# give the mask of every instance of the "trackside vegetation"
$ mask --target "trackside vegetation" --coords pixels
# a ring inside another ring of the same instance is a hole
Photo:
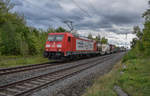
[[[128,94],[130,96],[150,96],[150,63],[150,59],[148,58],[135,58],[137,59],[132,59],[127,61],[124,63],[121,62],[117,64],[113,67],[112,71],[111,71],[107,74],[95,80],[93,86],[87,89],[84,95],[82,96],[117,96],[117,94],[114,90],[114,86],[116,85],[122,88],[122,90]]]
[[[0,0],[0,55],[16,55],[14,56],[20,55],[25,56],[29,55],[33,55],[42,54],[44,47],[45,42],[47,37],[47,34],[53,32],[64,32],[67,31],[63,28],[61,27],[55,28],[48,28],[48,30],[37,29],[33,27],[27,26],[25,19],[23,15],[24,14],[20,15],[17,13],[12,13],[11,9],[15,6],[15,5],[10,2],[10,0]]]
[[[45,63],[49,63],[53,61],[50,61],[46,58],[41,57],[43,56],[0,56],[0,68],[5,68],[19,66],[31,64],[36,64]]]
[[[134,33],[136,34],[137,38],[134,38],[132,42],[131,41],[132,46],[131,46],[132,48],[123,58],[121,62],[115,65],[111,71],[107,74],[97,79],[91,88],[88,88],[86,92],[83,96],[117,96],[116,90],[115,92],[114,90],[114,86],[116,85],[118,86],[125,92],[130,96],[150,96],[150,9],[147,9],[145,13],[144,11],[143,18],[145,19],[144,28],[142,31],[138,26],[135,26],[134,29]]]
[[[0,68],[3,67],[8,67],[24,65],[29,64],[36,64],[46,62],[48,62],[48,60],[43,58],[42,54],[43,54],[44,47],[45,43],[48,33],[57,32],[64,32],[68,31],[61,27],[55,28],[50,27],[46,30],[38,29],[27,25],[24,17],[23,14],[14,13],[11,11],[15,5],[10,2],[12,1],[8,0],[0,0]]]
[[[84,96],[116,96],[118,95],[114,92],[113,88],[115,83],[116,85],[117,81],[117,80],[120,76],[119,70],[121,69],[121,63],[117,63],[119,64],[116,64],[112,70],[112,71],[107,74],[106,74],[103,76],[95,80],[93,86],[87,89],[85,94],[82,95]]]

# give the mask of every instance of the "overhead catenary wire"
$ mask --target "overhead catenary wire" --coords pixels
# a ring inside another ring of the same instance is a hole
[[[89,1],[89,3],[96,13],[99,14],[99,13],[96,7],[94,6],[92,1],[90,0]]]
[[[70,31],[73,31],[74,30],[73,26],[74,28],[73,23],[73,21],[67,20],[63,22],[69,27]]]
[[[65,18],[64,17],[56,14],[50,14],[50,16],[52,16],[53,19],[50,19],[56,22],[61,22],[61,23],[64,23],[64,21],[71,21],[74,22],[74,20],[69,18],[69,16],[67,16]],[[75,0],[72,0],[72,1],[82,12],[84,12],[85,15],[89,17],[93,17],[84,9],[78,3],[78,2],[75,1]],[[25,0],[25,2],[29,3],[29,4],[32,4],[34,6],[40,8],[40,10],[46,11],[50,13],[52,12],[44,8],[41,8],[41,6],[38,5],[31,2],[30,2],[30,0]],[[93,9],[96,11],[96,9],[93,4],[91,4],[91,7],[93,7]],[[70,23],[69,27],[70,26],[70,29],[72,29],[73,27],[72,23]],[[75,17],[82,18],[82,16],[75,16]],[[79,25],[74,25],[74,27]],[[78,14],[78,15],[80,15]],[[57,18],[59,18],[57,19]],[[50,18],[51,18],[51,17]],[[72,17],[71,17],[72,18]],[[53,19],[54,19],[54,20]],[[59,21],[60,20],[60,21]]]
[[[57,15],[51,14],[51,16],[53,16],[53,17],[57,17],[55,18],[55,21],[52,19],[54,22],[57,22],[59,18],[61,23],[64,23],[65,21],[72,21],[73,22],[74,21],[69,18],[69,17],[66,17],[66,18],[62,17],[62,16],[57,16]],[[29,0],[25,0],[25,2],[26,2],[33,5],[33,6],[37,7],[45,11],[49,11],[43,8],[41,8],[41,6],[38,6],[38,5],[31,3]],[[73,25],[72,25],[72,22],[70,26],[71,30],[73,30]],[[81,19],[82,18],[81,16],[74,16],[77,17]],[[56,18],[58,18],[58,19],[56,19]],[[57,20],[57,21],[56,21]]]
[[[65,23],[63,22],[68,20],[68,17],[64,18],[64,17],[52,14],[50,15],[54,17],[55,17],[55,22],[57,22],[59,18],[60,22],[63,23]],[[25,2],[26,2],[33,5],[34,6],[39,8],[43,10],[43,11],[47,11],[51,13],[51,12],[43,8],[42,8],[39,6],[30,2],[29,0],[25,0]],[[75,17],[82,18],[78,16],[77,16]],[[52,20],[54,21],[53,18]],[[56,19],[57,17],[58,19]]]
[[[39,6],[30,2],[29,0],[26,0],[24,1],[35,6],[36,7],[37,7],[45,11],[49,11],[44,9],[45,8],[42,8]],[[50,15],[58,18],[61,20],[64,20],[64,18],[53,14]]]
[[[91,17],[91,15],[85,10],[81,7],[80,6],[75,0],[72,0],[73,3],[83,12],[89,17]]]

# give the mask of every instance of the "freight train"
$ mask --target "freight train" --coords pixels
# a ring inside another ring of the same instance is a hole
[[[55,60],[58,59],[56,60],[71,59],[78,58],[88,56],[92,56],[108,54],[112,53],[117,52],[114,46],[115,45],[101,44],[96,42],[96,41],[88,39],[88,38],[79,37],[75,36],[72,33],[66,32],[62,33],[49,33],[48,36],[45,46],[44,57],[47,58]]]

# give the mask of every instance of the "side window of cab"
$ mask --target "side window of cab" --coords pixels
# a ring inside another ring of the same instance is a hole
[[[71,37],[68,37],[68,42],[71,42]]]

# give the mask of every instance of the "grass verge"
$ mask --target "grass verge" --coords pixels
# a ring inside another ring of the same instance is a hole
[[[37,64],[41,63],[50,62],[47,58],[43,58],[42,56],[29,56],[25,57],[17,56],[0,56],[0,68],[5,68],[19,66],[31,64]]]
[[[95,82],[91,88],[88,88],[85,94],[82,95],[84,96],[117,96],[113,89],[114,85],[114,84],[118,83],[116,82],[119,77],[120,77],[120,73],[119,71],[121,68],[121,63],[119,63],[115,65],[111,71],[103,76],[102,76],[96,80],[95,81]]]
[[[113,67],[112,71],[96,80],[95,81],[95,82],[91,88],[88,88],[86,92],[83,96],[117,96],[116,92],[113,89],[115,84],[116,85],[120,86],[129,96],[150,96],[150,59],[148,58],[132,58],[134,59],[126,60],[126,62],[122,63],[121,62],[117,64]]]
[[[150,96],[150,58],[138,58],[136,59],[132,59],[126,62],[125,63],[126,67],[127,67],[126,69],[122,69],[122,70],[124,73],[118,80],[118,85],[122,87],[120,88],[124,88],[122,89],[127,92],[130,96]]]

